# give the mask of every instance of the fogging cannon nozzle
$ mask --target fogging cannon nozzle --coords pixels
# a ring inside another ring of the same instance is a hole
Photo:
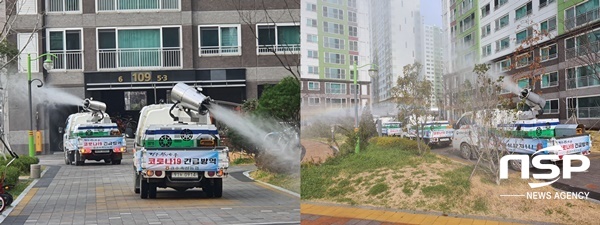
[[[106,104],[102,102],[98,101],[95,101],[91,99],[85,99],[83,104],[85,109],[96,111],[102,111],[102,112],[106,111]]]
[[[171,100],[175,102],[179,102],[180,105],[185,108],[196,111],[202,115],[208,114],[208,106],[214,102],[210,97],[206,96],[201,93],[201,89],[199,90],[193,87],[187,85],[183,83],[177,83],[173,88],[171,92]]]

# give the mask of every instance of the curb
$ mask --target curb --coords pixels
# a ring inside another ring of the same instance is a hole
[[[243,175],[254,181],[268,186],[296,197],[299,198],[301,197],[300,194],[297,193],[286,189],[281,187],[276,186],[268,183],[257,180],[253,179],[255,178],[250,177],[249,173],[253,171],[246,171],[242,173],[245,174]]]
[[[41,173],[40,178],[36,179],[33,180],[13,202],[10,207],[3,211],[0,215],[0,224],[4,221],[22,200],[33,187],[44,175],[48,170],[48,166],[46,166],[46,168]]]

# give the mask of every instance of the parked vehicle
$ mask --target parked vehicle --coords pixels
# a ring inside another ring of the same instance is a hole
[[[404,125],[400,122],[387,122],[382,124],[382,135],[385,136],[401,136],[403,131],[402,130],[402,125]]]
[[[198,89],[179,83],[173,87],[171,94],[172,99],[175,104],[158,104],[146,106],[141,110],[134,145],[134,176],[133,185],[135,193],[139,193],[142,199],[157,197],[157,188],[172,188],[181,192],[197,187],[202,188],[208,197],[221,198],[223,191],[223,179],[228,175],[227,170],[229,163],[228,148],[221,145],[221,140],[216,127],[212,122],[207,107],[211,103],[211,99],[205,96]]]

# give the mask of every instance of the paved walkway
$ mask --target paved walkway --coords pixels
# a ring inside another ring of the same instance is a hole
[[[407,225],[411,224],[444,225],[462,224],[469,225],[500,225],[521,224],[509,222],[479,219],[454,217],[429,214],[421,214],[381,210],[367,209],[355,207],[328,205],[315,203],[301,203],[301,223],[311,225],[324,225],[328,224],[351,225],[382,225],[386,224]]]

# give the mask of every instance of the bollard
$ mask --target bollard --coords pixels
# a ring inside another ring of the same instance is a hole
[[[30,177],[31,179],[35,179],[40,178],[41,174],[41,165],[37,164],[31,164],[30,167]]]

